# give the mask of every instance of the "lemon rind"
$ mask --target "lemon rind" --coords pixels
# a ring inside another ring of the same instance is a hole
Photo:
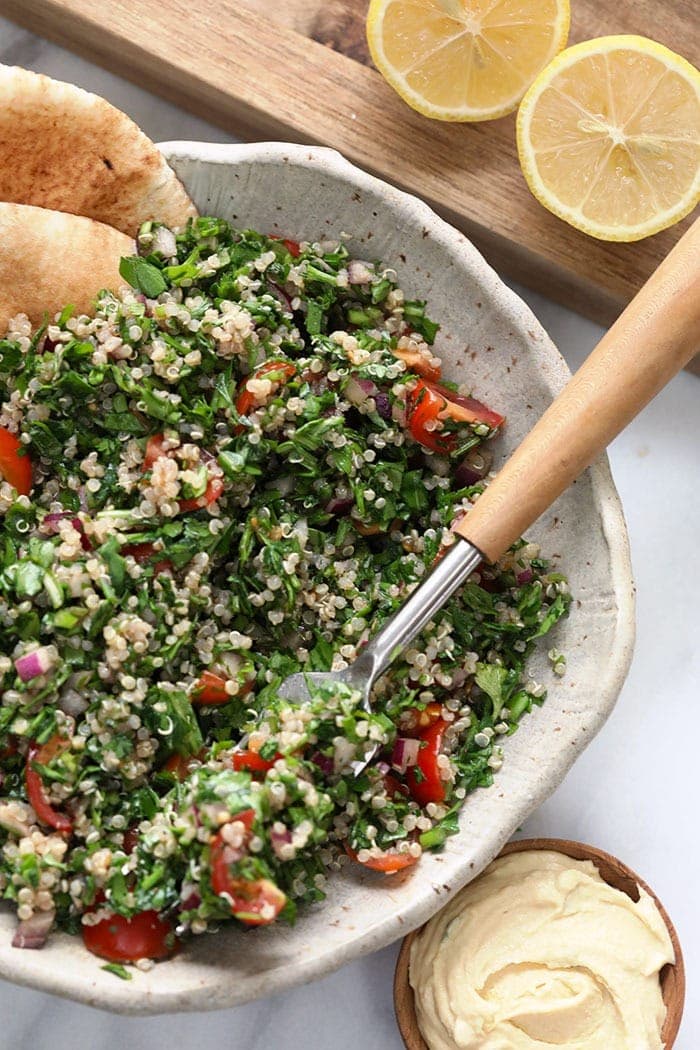
[[[541,178],[536,160],[536,151],[530,146],[529,129],[536,102],[557,75],[588,55],[608,53],[622,48],[635,50],[654,57],[695,85],[700,100],[700,72],[686,59],[660,43],[640,35],[621,34],[597,38],[574,45],[559,53],[541,72],[525,94],[520,104],[516,125],[517,146],[521,168],[530,191],[543,207],[575,228],[599,240],[629,243],[651,236],[674,225],[693,211],[700,201],[700,165],[688,193],[673,206],[657,213],[651,220],[631,226],[627,225],[608,226],[588,220],[579,210],[561,202]]]

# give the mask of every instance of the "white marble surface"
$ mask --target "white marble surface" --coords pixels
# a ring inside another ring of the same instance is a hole
[[[632,668],[613,717],[551,799],[526,824],[523,833],[587,840],[622,857],[656,889],[676,923],[685,954],[688,979],[686,1014],[676,1050],[695,1050],[700,1044],[700,903],[697,875],[700,856],[696,799],[700,791],[700,765],[697,760],[697,701],[700,678],[698,607],[700,572],[693,546],[700,533],[700,380],[685,374],[678,377],[613,445],[609,455],[628,521],[638,593],[638,641]],[[0,982],[0,1050],[161,1050],[218,1047],[245,1050],[400,1050],[402,1045],[394,1025],[391,987],[396,948],[390,948],[354,963],[319,982],[236,1010],[148,1019],[120,1018]],[[100,93],[128,112],[153,139],[234,140],[235,127],[228,134],[0,19],[0,61],[41,71]],[[601,335],[601,329],[542,297],[519,289],[559,346],[571,367],[576,368]]]

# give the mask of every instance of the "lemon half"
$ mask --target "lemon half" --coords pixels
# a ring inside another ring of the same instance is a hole
[[[603,240],[635,241],[668,227],[690,212],[700,199],[700,72],[682,57],[654,41],[638,36],[609,36],[574,45],[555,58],[532,85],[521,103],[517,123],[518,150],[523,173],[533,194],[544,206],[576,228]]]
[[[514,110],[533,79],[566,44],[570,22],[569,0],[371,0],[367,22],[368,43],[374,63],[388,82],[408,104],[426,116],[448,121],[481,121],[500,117]]]

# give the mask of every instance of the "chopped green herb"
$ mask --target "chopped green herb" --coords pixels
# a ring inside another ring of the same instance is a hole
[[[160,269],[137,256],[124,257],[120,260],[119,271],[121,276],[134,288],[141,292],[149,298],[157,298],[168,286],[167,281]]]
[[[117,963],[108,963],[100,967],[101,970],[110,973],[119,978],[126,981],[133,979],[133,974],[122,965]]]
[[[323,899],[326,880],[346,853],[387,872],[407,866],[457,832],[459,811],[470,791],[491,784],[504,758],[502,743],[546,692],[528,676],[528,656],[570,607],[569,587],[534,546],[520,541],[494,566],[483,566],[388,670],[369,714],[349,687],[317,688],[304,706],[281,699],[278,686],[289,674],[346,666],[397,609],[447,546],[450,525],[484,487],[457,488],[453,464],[491,438],[493,430],[435,418],[430,425],[448,431],[450,456],[420,443],[409,423],[417,377],[407,368],[439,335],[422,299],[405,301],[391,269],[351,260],[344,243],[287,242],[200,216],[175,235],[147,222],[138,238],[141,255],[123,259],[119,270],[133,290],[100,295],[93,318],[76,317],[67,306],[55,326],[0,340],[0,402],[34,468],[29,497],[0,486],[0,761],[3,785],[0,897],[15,902],[20,914],[51,905],[59,928],[80,933],[84,913],[97,908],[159,930],[165,955],[178,937],[229,922],[294,921],[299,906]],[[379,748],[378,759],[356,777],[369,742]],[[555,674],[566,666],[553,638],[549,651]],[[102,967],[124,980],[132,974],[119,963]],[[110,938],[110,922],[99,922],[99,935]],[[439,734],[445,754],[429,746]]]

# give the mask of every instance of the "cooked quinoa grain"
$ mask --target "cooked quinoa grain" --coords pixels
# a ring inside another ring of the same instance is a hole
[[[294,916],[297,904],[323,900],[327,877],[351,859],[388,873],[414,863],[457,830],[457,814],[470,790],[489,784],[505,758],[501,742],[545,693],[525,670],[531,648],[569,608],[569,589],[532,543],[518,542],[496,566],[479,569],[379,683],[371,716],[348,688],[323,688],[306,707],[279,700],[278,685],[290,672],[346,667],[454,539],[449,526],[482,492],[489,461],[487,446],[503,419],[462,390],[439,384],[440,361],[432,349],[438,326],[396,286],[396,275],[375,263],[351,259],[344,245],[285,242],[202,217],[177,234],[147,223],[139,236],[140,255],[121,264],[130,289],[100,296],[93,316],[74,316],[70,308],[36,331],[19,315],[0,344],[0,770],[0,893],[18,908],[18,945],[43,940],[52,924],[82,933],[92,951],[145,969],[181,938],[229,920],[255,925]],[[120,922],[132,939],[131,957],[113,954]],[[380,757],[357,778],[352,765],[377,743]],[[552,667],[563,674],[565,657],[551,648]]]

